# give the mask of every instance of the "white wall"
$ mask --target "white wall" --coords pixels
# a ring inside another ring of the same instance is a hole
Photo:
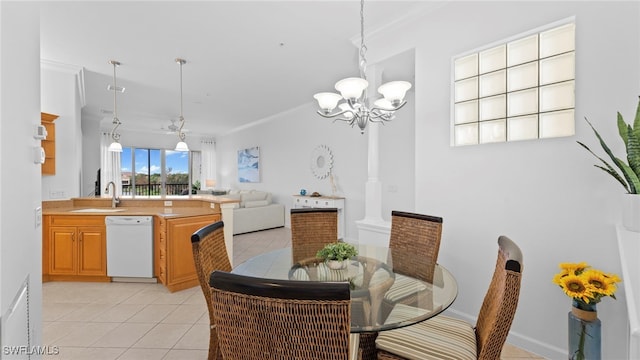
[[[54,121],[56,133],[56,175],[42,176],[42,192],[43,200],[60,199],[81,196],[82,157],[81,106],[79,97],[78,76],[83,69],[71,66],[43,61],[41,80],[42,111],[60,116]]]
[[[246,189],[258,189],[273,192],[274,201],[286,205],[286,223],[289,227],[289,213],[292,203],[292,195],[298,194],[303,187],[309,193],[316,191],[324,195],[331,195],[331,186],[328,179],[319,180],[314,177],[310,167],[312,151],[319,145],[326,145],[333,151],[333,172],[338,190],[336,195],[345,197],[346,238],[357,239],[357,231],[354,221],[364,218],[364,185],[367,179],[367,135],[362,135],[357,127],[353,128],[341,123],[335,123],[316,114],[316,105],[312,101],[310,93],[310,103],[273,117],[254,127],[218,138],[216,145],[218,157],[218,175],[220,187]],[[398,161],[383,169],[395,168],[394,172],[385,173],[383,180],[387,180],[398,187],[397,194],[403,194],[403,199],[392,204],[398,208],[407,209],[413,206],[411,197],[404,195],[412,192],[409,185],[412,181],[406,179],[412,177],[413,142],[412,138],[413,126],[410,115],[412,111],[411,106],[407,106],[406,114],[400,114],[394,122],[383,127],[380,132],[381,149],[389,152],[385,156],[397,156]],[[238,183],[237,178],[237,151],[245,148],[260,146],[260,163],[261,179],[260,183]],[[383,197],[387,197],[386,190]]]
[[[42,294],[41,280],[42,226],[35,226],[34,211],[41,203],[41,186],[40,165],[33,162],[33,148],[41,145],[33,137],[34,127],[40,123],[40,84],[39,15],[37,3],[0,2],[0,98],[0,159],[2,165],[0,175],[0,312],[3,317],[2,322],[2,338],[21,330],[6,326],[4,315],[26,276],[30,276],[29,315],[33,332],[32,345],[42,344]]]
[[[383,128],[381,143],[381,177],[384,183],[384,216],[392,208],[412,209],[411,197],[415,195],[415,211],[444,217],[444,229],[439,261],[453,272],[459,282],[460,293],[451,311],[474,322],[496,261],[498,235],[508,235],[521,245],[525,256],[523,284],[518,311],[508,341],[550,358],[566,358],[566,319],[571,301],[550,281],[560,262],[585,261],[600,269],[620,274],[614,228],[620,216],[618,201],[621,188],[606,175],[593,167],[594,159],[576,144],[575,140],[583,140],[594,147],[598,146],[582,117],[588,116],[619,153],[623,149],[616,139],[615,114],[618,110],[631,119],[639,93],[639,4],[630,2],[452,2],[442,5],[432,14],[424,14],[396,28],[377,33],[368,40],[369,64],[415,47],[415,129],[410,129],[410,151],[398,150],[397,158],[387,156],[394,147],[402,147],[407,141],[406,134],[388,135],[402,125],[399,121]],[[576,16],[576,135],[566,138],[453,148],[449,146],[451,58],[458,54],[572,16]],[[335,124],[312,115],[313,105],[276,116],[277,120],[217,139],[222,186],[265,189],[274,192],[277,201],[290,205],[289,197],[301,187],[323,193],[330,190],[328,183],[314,180],[307,165],[310,152],[318,144],[327,144],[336,154],[336,172],[347,200],[347,237],[356,237],[353,221],[362,218],[366,164],[366,141]],[[603,359],[621,359],[626,357],[626,311],[623,288],[619,288],[616,300],[608,298],[599,304],[599,316],[603,322]],[[261,146],[262,183],[257,184],[236,184],[236,150],[252,146]],[[415,157],[415,192],[394,205],[388,185],[398,182],[393,173],[411,176],[412,170],[403,171],[403,153]]]
[[[477,314],[495,263],[497,237],[504,233],[520,244],[524,253],[523,283],[519,306],[509,341],[550,358],[566,358],[567,313],[570,309],[570,301],[551,280],[561,262],[585,261],[600,269],[621,274],[616,243],[614,226],[620,220],[619,199],[622,188],[607,175],[592,166],[597,161],[575,143],[580,139],[595,148],[599,147],[583,118],[588,117],[619,154],[623,153],[615,124],[616,110],[632,119],[640,90],[638,83],[640,58],[640,4],[636,2],[451,2],[435,12],[380,35],[368,44],[372,59],[416,47],[416,126],[415,131],[416,211],[443,216],[444,226],[439,262],[451,270],[458,280],[459,295],[452,308],[459,314],[473,320]],[[576,16],[576,136],[563,138],[453,148],[449,146],[451,58],[458,54],[571,16]],[[626,359],[626,311],[623,287],[615,300],[608,298],[599,304],[599,316],[603,322],[603,359]]]

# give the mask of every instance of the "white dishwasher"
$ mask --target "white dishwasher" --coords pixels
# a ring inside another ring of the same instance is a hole
[[[153,278],[153,220],[152,216],[105,216],[107,239],[107,276],[113,277],[132,278]]]

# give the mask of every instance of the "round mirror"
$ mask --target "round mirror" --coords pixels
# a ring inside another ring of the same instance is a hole
[[[333,160],[331,151],[328,147],[324,145],[320,145],[313,150],[310,163],[312,172],[316,178],[320,179],[324,179],[331,173],[332,163]]]

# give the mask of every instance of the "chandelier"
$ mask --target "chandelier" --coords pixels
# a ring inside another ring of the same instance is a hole
[[[111,137],[113,141],[109,146],[108,151],[113,152],[122,152],[122,147],[119,142],[120,134],[116,132],[117,128],[121,125],[121,123],[117,115],[117,95],[118,89],[116,81],[116,68],[121,63],[115,60],[110,60],[109,63],[113,65],[113,80],[114,102],[114,115],[112,123],[113,124],[113,128],[111,132]]]
[[[318,102],[319,107],[318,114],[326,118],[335,118],[334,122],[339,121],[347,122],[352,127],[357,124],[363,134],[368,122],[381,123],[393,120],[395,116],[395,111],[403,107],[407,103],[404,99],[407,90],[411,89],[411,83],[404,81],[392,81],[381,85],[377,91],[384,96],[376,101],[369,108],[366,90],[369,84],[366,78],[366,68],[367,64],[365,55],[367,48],[364,42],[364,0],[361,0],[360,14],[361,28],[361,41],[359,53],[359,63],[360,77],[353,77],[342,79],[335,84],[335,88],[340,94],[329,92],[318,93],[313,96]]]
[[[182,79],[182,67],[186,62],[186,60],[179,58],[174,59],[180,66],[180,106],[179,127],[177,133],[179,140],[175,148],[175,151],[189,151],[188,146],[185,141],[186,135],[182,130],[185,122],[183,115],[183,102]]]

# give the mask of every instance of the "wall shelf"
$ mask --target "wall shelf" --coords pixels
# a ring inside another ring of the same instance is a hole
[[[45,152],[45,162],[41,166],[41,171],[42,175],[55,175],[56,166],[55,155],[55,126],[54,121],[60,116],[47,113],[41,113],[41,124],[45,127],[47,131],[47,136],[45,140],[41,140],[41,146]]]

